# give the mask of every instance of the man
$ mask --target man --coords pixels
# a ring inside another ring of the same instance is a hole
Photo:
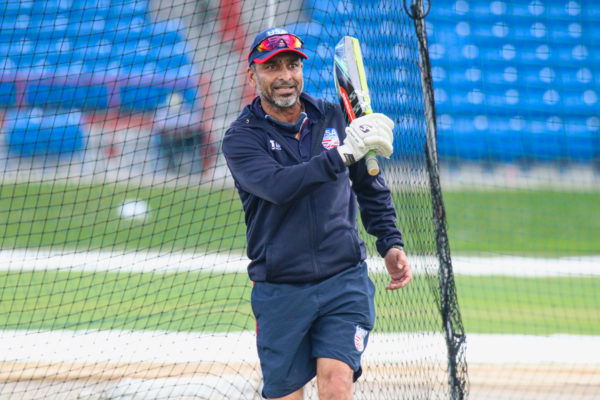
[[[356,199],[366,231],[377,237],[377,250],[384,258],[391,279],[386,289],[392,290],[405,287],[413,276],[404,250],[401,232],[395,227],[396,218],[389,191],[382,177],[368,175],[363,157],[371,149],[384,158],[391,156],[393,121],[381,114],[373,114],[357,119],[347,128],[339,105],[316,99],[303,92],[303,61],[302,40],[282,29],[274,28],[259,33],[250,48],[248,79],[259,95],[231,125],[223,140],[223,150],[243,204],[246,226],[250,277],[254,282],[251,303],[257,323],[257,344],[263,377],[263,397],[271,399],[299,400],[303,398],[303,386],[316,375],[320,400],[348,400],[352,398],[352,383],[362,374],[360,359],[374,323],[374,286],[367,274],[365,245],[358,236]]]
[[[182,172],[194,173],[202,171],[201,154],[201,146],[205,136],[202,126],[202,120],[200,111],[194,107],[185,103],[182,95],[177,92],[169,96],[165,105],[157,109],[154,116],[153,131],[158,141],[158,162],[166,161],[166,169],[178,174]]]

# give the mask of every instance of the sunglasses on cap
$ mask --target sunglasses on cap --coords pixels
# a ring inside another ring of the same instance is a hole
[[[300,49],[303,47],[303,43],[301,39],[294,35],[290,34],[283,34],[279,35],[275,35],[268,37],[260,42],[255,48],[256,51],[261,52],[266,52],[284,48],[296,49]]]

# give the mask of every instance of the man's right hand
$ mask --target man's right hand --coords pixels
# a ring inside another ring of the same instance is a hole
[[[355,119],[346,129],[346,137],[342,145],[337,148],[346,166],[350,165],[360,160],[371,150],[375,151],[377,155],[389,158],[393,151],[393,131],[394,124],[392,120],[383,114],[377,113],[373,113]]]

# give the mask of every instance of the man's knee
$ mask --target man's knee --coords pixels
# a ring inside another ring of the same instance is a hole
[[[325,400],[350,400],[352,397],[353,373],[352,369],[346,364],[340,361],[331,359],[321,358],[317,362],[317,381],[320,399]]]

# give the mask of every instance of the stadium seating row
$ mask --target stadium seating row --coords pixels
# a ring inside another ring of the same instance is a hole
[[[85,13],[97,15],[138,15],[145,14],[148,9],[148,0],[0,0],[0,13],[4,15],[26,14],[35,15],[46,15],[62,13]]]
[[[439,148],[442,155],[476,160],[485,159],[511,161],[522,159],[545,160],[569,160],[589,161],[600,156],[598,113],[600,109],[598,86],[600,66],[597,26],[599,5],[589,1],[541,0],[522,2],[466,0],[451,1],[441,0],[432,11],[428,22],[430,47],[436,91],[436,110],[443,116],[438,119],[440,132]]]
[[[433,3],[427,22],[430,56],[432,61],[436,103],[440,133],[439,148],[442,155],[475,160],[485,159],[509,161],[524,159],[552,160],[567,158],[586,161],[600,156],[599,123],[600,107],[598,86],[600,78],[600,31],[596,28],[600,18],[600,4],[592,0],[536,0],[528,1],[440,0]],[[312,59],[307,60],[305,71],[307,89],[335,101],[335,94],[332,89],[332,61],[335,42],[343,35],[355,35],[361,40],[374,106],[378,110],[394,115],[400,121],[423,114],[420,105],[409,99],[408,77],[418,74],[411,60],[418,59],[410,22],[405,20],[391,21],[388,16],[391,7],[399,8],[399,3],[388,0],[368,1],[332,1],[304,0],[312,21],[291,27],[305,36]],[[372,18],[375,29],[355,26],[356,14],[363,19]]]
[[[83,129],[83,117],[81,112],[75,111],[62,111],[55,109],[23,108],[10,110],[5,116],[5,124],[7,145],[10,153],[19,156],[46,156],[50,155],[71,157],[82,151],[85,145]]]
[[[182,21],[177,19],[153,22],[148,16],[148,0],[0,0],[0,106],[22,105],[59,107],[92,108],[120,107],[128,111],[149,111],[165,100],[170,86],[189,91],[197,86],[195,73],[185,44]],[[47,80],[40,84],[39,79]]]
[[[0,45],[0,58],[14,64],[14,68],[28,70],[33,66],[49,66],[66,63],[76,63],[81,62],[89,65],[92,70],[97,69],[96,64],[102,66],[111,62],[127,65],[138,64],[142,66],[149,63],[156,63],[160,66],[180,66],[189,64],[189,57],[184,47],[179,45],[151,48],[147,46],[147,42],[129,42],[118,45],[99,43],[92,47],[79,47],[58,51],[48,47],[55,47],[60,46],[61,42],[41,41],[36,43],[35,49],[30,44],[16,43],[6,46]]]
[[[11,107],[5,116],[6,142],[11,153],[22,156],[45,155],[73,155],[84,148],[81,110],[118,108],[126,112],[154,111],[174,90],[183,91],[188,101],[194,99],[197,77],[186,48],[182,20],[150,21],[147,0],[0,0],[0,107]]]
[[[45,15],[40,18],[34,18],[25,14],[10,16],[0,14],[0,42],[13,42],[23,39],[38,40],[58,38],[66,38],[79,39],[80,43],[84,39],[92,42],[104,39],[114,41],[148,40],[156,45],[171,44],[181,41],[180,31],[183,27],[181,20],[177,19],[153,23],[149,22],[146,16],[135,16],[121,15],[117,17],[109,16],[105,18],[92,14],[87,16],[74,14],[66,15]]]
[[[454,19],[458,16],[465,16],[475,18],[479,20],[496,20],[508,16],[521,21],[545,19],[556,21],[572,21],[576,20],[592,22],[600,22],[600,11],[595,7],[597,3],[593,0],[543,0],[521,1],[500,0],[490,1],[456,0],[436,0],[433,6],[436,16],[442,18]],[[362,18],[369,16],[379,20],[389,17],[391,9],[397,9],[399,2],[387,0],[345,0],[331,1],[305,0],[305,7],[310,13],[313,20],[328,23],[358,16]]]
[[[594,22],[600,21],[600,11],[595,0],[543,0],[521,1],[496,0],[492,1],[464,0],[436,0],[434,11],[436,18],[454,18],[462,16],[467,16],[474,19],[496,18],[508,16],[514,19],[542,18],[555,21],[567,21],[580,20]]]
[[[436,66],[432,68],[432,74],[436,87],[442,87],[450,81],[454,88],[470,87],[479,82],[483,82],[487,85],[492,85],[499,90],[503,88],[512,87],[515,83],[524,85],[528,88],[536,89],[547,88],[550,83],[557,84],[570,90],[579,90],[588,89],[600,86],[600,70],[587,68],[552,66],[527,66],[518,68],[514,66],[494,66],[466,65],[461,64],[453,67],[443,66]]]

